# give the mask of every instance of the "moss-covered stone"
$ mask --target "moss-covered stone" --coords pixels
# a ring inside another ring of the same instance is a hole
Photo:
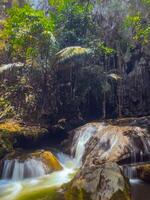
[[[13,144],[15,141],[11,136],[5,133],[0,133],[0,159],[7,153],[12,151],[13,149]]]
[[[73,187],[68,184],[65,186],[66,191],[64,197],[65,195],[65,200],[91,200],[90,195],[83,189],[79,189],[75,187]]]
[[[54,155],[49,151],[40,151],[38,152],[32,153],[31,156],[38,158],[40,158],[47,167],[53,171],[58,171],[62,169],[62,167],[60,163]]]
[[[17,135],[32,136],[34,137],[39,136],[47,132],[47,129],[43,128],[42,128],[38,125],[28,125],[22,124],[16,121],[12,120],[6,120],[8,121],[1,122],[0,125],[0,133],[4,133],[8,134]]]
[[[38,125],[30,126],[32,125],[27,125],[20,123],[17,121],[11,119],[9,120],[5,120],[7,121],[0,122],[0,158],[1,158],[7,153],[12,151],[13,149],[13,147],[18,140],[20,141],[22,138],[22,140],[30,138],[38,139],[38,138],[43,136],[48,132],[47,129],[43,128],[42,128]]]
[[[121,171],[118,165],[114,163],[106,163],[102,165],[92,166],[88,166],[90,167],[83,166],[81,169],[72,181],[64,187],[65,189],[65,200],[131,200],[131,196],[129,183],[127,179],[123,176]]]

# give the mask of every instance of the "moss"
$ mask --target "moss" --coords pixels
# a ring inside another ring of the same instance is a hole
[[[127,192],[119,190],[120,191],[118,191],[114,194],[110,200],[131,200],[131,199],[127,193]]]
[[[47,129],[43,128],[41,128],[41,127],[37,125],[33,126],[29,126],[23,125],[16,121],[12,119],[11,119],[9,120],[8,120],[4,122],[0,123],[0,133],[12,134],[17,135],[32,136],[37,137],[42,134],[47,133]]]
[[[43,128],[42,128],[39,126],[29,126],[23,125],[16,121],[12,119],[5,121],[0,123],[0,158],[1,158],[7,153],[12,151],[14,146],[15,142],[20,141],[20,139],[29,138],[33,139],[32,138],[36,139],[40,137],[44,134],[47,133],[47,129]]]
[[[59,192],[57,188],[45,188],[47,189],[43,188],[45,189],[39,189],[34,191],[32,190],[29,192],[25,191],[14,200],[64,200],[64,196]]]
[[[12,151],[13,149],[13,143],[15,142],[13,138],[9,135],[4,133],[0,133],[0,159],[7,153]]]
[[[124,183],[126,183],[124,191],[119,190],[115,193],[114,194],[110,200],[131,200],[131,190],[130,185],[128,179],[126,179],[126,182]]]
[[[16,122],[11,120],[9,121],[5,121],[7,122],[0,123],[0,132],[7,133],[21,133],[19,132],[23,131],[23,129],[18,122]]]
[[[75,186],[72,186],[72,183],[70,183],[63,186],[63,187],[65,190],[65,200],[91,200],[90,196],[83,188],[79,189]]]
[[[43,151],[41,152],[37,152],[33,154],[32,155],[32,156],[39,157],[42,159],[42,160],[46,165],[47,166],[51,169],[57,171],[57,170],[61,170],[62,168],[62,167],[57,159],[51,152],[47,151]]]

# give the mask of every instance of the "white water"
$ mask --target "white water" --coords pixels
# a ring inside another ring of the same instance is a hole
[[[45,167],[41,161],[35,160],[34,159],[26,160],[25,162],[21,163],[20,164],[18,160],[9,161],[5,161],[2,180],[0,180],[0,200],[11,200],[20,199],[21,194],[22,195],[30,194],[33,192],[38,191],[42,191],[43,189],[55,187],[62,185],[64,183],[66,183],[71,180],[71,176],[70,175],[75,172],[74,166],[72,163],[70,168],[67,164],[72,162],[70,158],[66,155],[61,153],[59,154],[58,152],[58,157],[61,157],[62,165],[64,168],[63,170],[54,172],[50,174],[45,175]],[[31,175],[29,179],[24,179],[24,173],[28,174],[27,173]],[[12,176],[9,175],[12,170]],[[40,176],[41,177],[36,177],[36,176]],[[10,179],[7,178],[12,178]]]
[[[47,174],[48,170],[46,166],[42,161],[34,159],[28,159],[24,161],[20,161],[17,159],[13,160],[6,160],[4,163],[3,171],[2,174],[2,178],[4,179],[21,180],[25,179],[26,178],[34,177],[45,176],[43,175]]]
[[[86,144],[95,132],[96,131],[96,127],[92,126],[87,127],[85,130],[83,130],[81,129],[79,132],[78,138],[75,144],[75,158],[76,166],[80,167],[82,164],[82,158],[85,152],[85,146]]]

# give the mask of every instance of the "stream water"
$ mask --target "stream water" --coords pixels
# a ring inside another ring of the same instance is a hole
[[[73,158],[61,152],[54,153],[59,161],[64,168],[60,171],[56,171],[49,174],[46,173],[45,166],[41,161],[32,158],[19,162],[16,158],[12,160],[6,159],[4,163],[2,174],[2,178],[0,181],[0,200],[45,200],[43,199],[53,200],[53,193],[56,188],[63,184],[68,182],[72,179],[75,174],[77,170],[82,164],[82,159],[85,149],[86,144],[95,132],[94,128],[89,127],[89,129],[84,131],[81,135],[80,133],[75,145],[76,146],[75,151],[75,157]],[[137,179],[135,167],[125,166],[123,170],[126,176],[130,178],[130,182],[132,187],[132,192],[133,200],[150,200],[150,185]],[[26,173],[26,179],[24,176]]]
[[[71,158],[71,157],[61,152],[55,153],[56,156],[63,167],[63,170],[54,172],[46,175],[44,164],[40,161],[32,158],[22,161],[18,161],[17,159],[9,160],[5,160],[3,169],[2,174],[2,178],[0,181],[0,200],[30,200],[32,196],[32,200],[40,200],[46,198],[46,194],[47,195],[51,196],[53,192],[53,189],[61,185],[70,181],[71,180],[82,163],[82,158],[85,149],[85,145],[88,141],[94,132],[91,128],[86,134],[82,134],[78,140],[76,145],[75,158]],[[24,174],[28,174],[28,178],[24,179]],[[54,199],[49,199],[52,200]]]

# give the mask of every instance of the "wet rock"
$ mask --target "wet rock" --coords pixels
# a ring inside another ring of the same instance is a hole
[[[36,145],[36,141],[40,138],[44,137],[48,132],[47,129],[40,127],[40,125],[28,125],[24,123],[19,122],[12,119],[8,120],[6,120],[2,122],[0,122],[0,158],[2,158],[5,154],[10,152],[13,151],[14,146],[24,147],[25,144],[29,146],[31,142],[31,145]]]
[[[73,151],[76,147],[75,145],[76,143],[75,141],[80,137],[81,133],[85,134],[89,131],[89,127],[95,127],[95,131],[93,132],[91,137],[87,143],[85,148],[85,152],[83,157],[83,161],[85,165],[101,164],[107,162],[116,162],[120,163],[124,161],[128,162],[132,162],[143,161],[139,159],[143,159],[143,155],[149,155],[150,143],[150,137],[148,134],[146,129],[134,126],[123,126],[100,123],[101,122],[93,122],[95,123],[90,123],[83,126],[75,130],[74,136],[72,141],[72,147]]]
[[[75,177],[72,182],[67,185],[66,188],[65,194],[66,200],[131,200],[130,193],[130,188],[127,179],[125,179],[118,165],[114,163],[106,163],[102,165],[88,166],[84,166],[81,169]]]
[[[62,167],[60,163],[54,155],[49,151],[40,151],[42,152],[38,152],[30,155],[36,158],[41,159],[46,166],[48,166],[48,168],[52,171],[58,171],[62,169]]]
[[[145,181],[150,182],[150,164],[147,164],[137,167],[137,174],[138,178],[139,178]]]

